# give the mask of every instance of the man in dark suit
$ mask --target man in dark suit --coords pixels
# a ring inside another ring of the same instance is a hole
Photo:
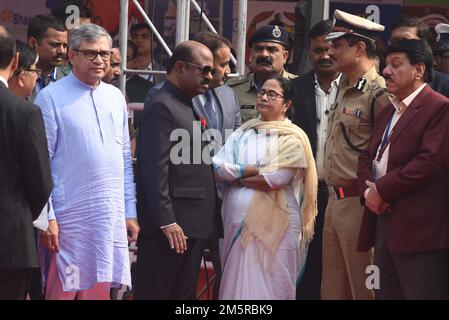
[[[449,206],[447,191],[449,187],[449,99],[431,89],[427,83],[431,82],[432,68],[432,53],[427,44],[421,40],[411,39],[404,39],[393,43],[386,51],[386,67],[383,72],[386,82],[388,92],[395,95],[392,103],[379,114],[374,126],[369,149],[360,154],[358,168],[358,180],[360,193],[365,204],[365,210],[359,236],[358,250],[365,251],[375,247],[374,263],[379,269],[377,275],[379,282],[375,287],[376,299],[447,299],[445,283],[447,248],[449,248],[449,218],[447,214]]]
[[[428,27],[421,19],[417,17],[413,17],[401,16],[391,25],[390,29],[391,33],[389,41],[390,44],[400,39],[420,39],[428,43],[429,43],[431,33],[430,32]],[[433,70],[433,80],[429,83],[432,89],[436,91],[449,98],[449,76],[441,72]]]
[[[207,47],[195,41],[186,41],[176,47],[168,65],[168,76],[163,87],[156,92],[144,109],[138,137],[136,178],[138,197],[138,219],[141,226],[141,233],[138,240],[138,251],[135,299],[195,299],[195,293],[203,252],[208,241],[219,238],[221,231],[221,218],[219,214],[213,168],[202,156],[202,148],[206,145],[201,137],[202,131],[205,127],[192,106],[192,98],[206,91],[212,78],[213,55]]]
[[[38,268],[38,263],[32,222],[39,214],[49,197],[52,187],[49,158],[42,114],[38,107],[10,93],[7,86],[7,80],[17,67],[18,57],[16,50],[15,39],[0,25],[0,173],[0,299],[26,299],[27,285],[27,280],[32,268]]]
[[[336,99],[340,77],[335,61],[329,55],[329,50],[332,44],[326,37],[332,31],[332,21],[326,20],[318,23],[312,28],[309,34],[309,57],[313,67],[311,71],[291,81],[294,92],[294,112],[293,122],[304,130],[309,138],[317,165],[317,171],[319,179],[318,190],[318,214],[316,219],[314,237],[309,247],[304,273],[297,288],[297,299],[320,299],[322,268],[322,237],[324,221],[324,215],[327,204],[328,193],[323,174],[324,146],[327,135],[327,125],[331,107]]]
[[[41,70],[40,75],[37,79],[32,94],[29,98],[29,101],[33,102],[40,91],[47,86],[62,78],[66,75],[62,67],[67,57],[67,49],[68,37],[66,29],[64,25],[59,19],[54,16],[48,15],[36,15],[29,22],[27,30],[27,44],[37,52],[39,57],[36,67]],[[30,290],[29,295],[32,300],[43,300],[41,276],[40,270],[34,269],[30,279]],[[43,219],[46,215],[45,210],[38,219]],[[35,230],[35,237],[37,237],[37,230]]]

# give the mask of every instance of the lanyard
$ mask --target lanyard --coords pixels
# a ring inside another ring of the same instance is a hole
[[[379,161],[380,161],[390,141],[391,136],[393,132],[393,130],[392,128],[390,132],[391,123],[395,113],[393,113],[390,118],[388,122],[380,145],[380,149],[376,160]]]

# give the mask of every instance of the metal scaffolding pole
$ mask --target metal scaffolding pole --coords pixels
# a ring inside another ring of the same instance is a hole
[[[219,22],[220,20],[219,27],[219,32],[222,36],[223,32],[223,27],[224,9],[224,0],[220,0],[219,3]]]
[[[190,0],[192,4],[199,14],[201,14],[201,17],[206,24],[210,31],[217,33],[216,29],[214,27],[211,23],[207,16],[203,13],[201,8],[196,1],[197,0]],[[231,54],[231,59],[232,63],[237,64],[235,57]],[[221,11],[223,11],[223,10],[221,7]]]
[[[120,89],[124,95],[126,91],[126,74],[165,74],[165,71],[155,71],[126,69],[127,59],[126,59],[128,35],[128,16],[129,0],[120,0],[120,15],[119,30],[120,52],[122,57],[120,81]],[[243,75],[245,72],[245,56],[247,13],[247,0],[239,0],[239,7],[238,31],[237,52],[238,61],[231,55],[232,62],[236,64],[238,74]],[[176,45],[181,42],[189,39],[190,1],[196,9],[200,14],[201,9],[195,0],[177,0],[177,13],[176,36]],[[132,0],[166,52],[171,57],[172,53],[162,37],[147,15],[145,11],[137,0]],[[202,18],[206,23],[211,31],[218,33],[203,12]],[[144,1],[147,8],[148,6],[148,1]]]
[[[122,58],[121,65],[121,74],[119,79],[120,89],[125,96],[126,90],[126,77],[125,70],[127,62],[127,50],[128,28],[128,10],[129,0],[120,0],[120,12],[119,31],[120,53]]]
[[[237,72],[241,75],[245,74],[245,50],[246,46],[247,12],[247,0],[240,0],[239,3],[238,31],[237,46]]]
[[[146,13],[143,9],[138,1],[139,0],[133,0],[134,3],[142,15],[144,19],[150,27],[152,31],[159,41],[163,47],[166,52],[171,56],[172,54],[171,50],[169,48],[160,34],[157,29],[148,17]]]
[[[126,91],[126,74],[166,74],[166,71],[157,71],[126,69],[127,61],[127,52],[128,30],[128,16],[129,0],[120,0],[120,15],[119,30],[120,52],[122,58],[121,65],[120,85],[120,89],[124,95]],[[146,13],[137,0],[133,0],[134,3],[151,29],[152,31],[159,41],[164,49],[170,57],[173,54],[158,31],[151,21],[148,17]]]
[[[202,19],[206,24],[209,29],[210,30],[215,33],[217,33],[216,29],[214,27],[211,23],[210,21],[204,13],[203,11],[202,13],[202,9],[195,0],[190,0],[190,1],[198,13],[199,14],[201,14],[201,17]]]
[[[185,7],[186,20],[185,21],[185,40],[189,40],[190,28],[190,1],[188,0],[186,0]]]
[[[177,4],[176,37],[176,45],[183,41],[188,40],[189,36],[189,30],[190,8],[190,4],[189,0],[177,0]]]

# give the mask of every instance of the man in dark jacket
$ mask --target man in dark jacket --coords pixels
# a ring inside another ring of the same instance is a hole
[[[326,20],[318,23],[312,28],[309,34],[309,57],[314,69],[301,76],[291,80],[294,91],[294,113],[293,122],[304,130],[310,141],[316,162],[319,181],[318,186],[318,214],[316,219],[314,237],[309,246],[304,274],[298,286],[296,295],[298,300],[309,299],[320,299],[322,264],[322,237],[324,221],[324,215],[327,205],[328,191],[323,175],[324,147],[327,134],[327,126],[331,108],[337,96],[339,82],[341,77],[334,60],[330,57],[329,53],[332,43],[325,38],[332,31],[332,20]]]
[[[23,99],[15,96],[8,90],[7,81],[17,67],[18,56],[16,52],[15,39],[0,25],[0,173],[0,299],[25,299],[27,290],[27,280],[32,268],[38,268],[37,255],[32,222],[40,213],[49,197],[52,187],[49,158],[42,114],[39,108]]]
[[[201,156],[205,143],[201,138],[202,123],[192,104],[193,97],[206,91],[212,78],[213,58],[211,51],[205,46],[197,42],[187,41],[175,48],[168,67],[168,75],[163,87],[159,89],[145,106],[139,129],[136,179],[138,198],[138,219],[142,229],[138,239],[139,257],[137,261],[136,299],[196,299],[195,291],[198,279],[203,251],[208,242],[219,237],[221,232],[221,218],[219,214],[214,175],[212,165]]]

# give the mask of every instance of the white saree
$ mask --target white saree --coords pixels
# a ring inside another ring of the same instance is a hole
[[[300,210],[304,186],[300,182],[299,191],[295,191],[292,185],[293,179],[297,173],[297,169],[281,168],[274,172],[262,174],[270,186],[284,189],[289,215],[289,225],[275,253],[274,257],[264,250],[260,250],[260,246],[255,239],[250,240],[245,248],[240,241],[244,218],[255,190],[238,184],[234,181],[241,178],[243,166],[256,166],[263,167],[268,145],[271,139],[277,139],[277,136],[271,136],[265,131],[251,128],[246,130],[237,130],[230,136],[225,145],[213,159],[216,178],[223,185],[218,189],[223,191],[221,195],[223,200],[222,215],[224,230],[224,238],[220,244],[220,256],[223,270],[219,298],[225,300],[280,299],[295,299],[296,286],[304,265],[306,253],[301,247],[301,227]]]

